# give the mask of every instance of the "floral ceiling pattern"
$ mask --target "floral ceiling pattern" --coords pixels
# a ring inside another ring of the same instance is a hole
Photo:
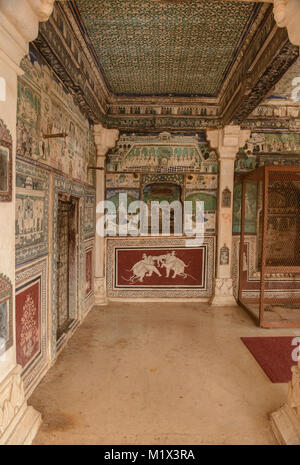
[[[235,56],[244,39],[247,30],[261,5],[247,2],[226,2],[210,0],[190,0],[186,2],[169,2],[154,0],[73,0],[73,8],[86,39],[94,53],[109,88],[115,95],[157,95],[216,96]]]

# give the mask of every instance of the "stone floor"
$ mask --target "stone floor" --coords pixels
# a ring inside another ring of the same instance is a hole
[[[112,303],[106,307],[97,307],[92,310],[28,402],[43,414],[43,424],[35,440],[35,444],[189,444],[274,444],[275,440],[269,428],[268,414],[278,408],[286,399],[287,384],[272,384],[241,341],[240,336],[277,335],[297,335],[297,330],[265,330],[257,328],[241,308],[213,308],[203,304],[171,303]]]

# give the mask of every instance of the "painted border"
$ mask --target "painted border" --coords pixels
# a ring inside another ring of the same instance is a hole
[[[16,296],[23,291],[25,287],[34,281],[40,280],[40,307],[39,311],[40,325],[40,353],[34,357],[22,371],[26,398],[29,397],[48,369],[50,364],[49,347],[50,340],[49,337],[49,325],[47,300],[48,290],[48,258],[46,257],[27,265],[21,269],[17,270],[16,275]]]
[[[206,285],[204,289],[194,288],[182,289],[177,287],[172,289],[140,289],[118,289],[114,287],[115,265],[115,251],[119,248],[160,248],[167,248],[186,247],[186,238],[138,238],[128,238],[106,239],[107,246],[106,263],[106,277],[107,297],[118,298],[124,297],[131,298],[155,298],[159,297],[164,298],[174,298],[178,297],[189,298],[208,298],[212,296],[213,290],[213,283],[215,264],[215,236],[205,236],[203,246],[206,250],[206,262],[205,281]]]

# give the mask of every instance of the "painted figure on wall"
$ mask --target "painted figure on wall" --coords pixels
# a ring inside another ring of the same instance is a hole
[[[196,225],[196,202],[203,202],[204,212],[204,217],[203,217],[205,233],[215,233],[216,223],[217,196],[217,191],[213,191],[207,190],[208,191],[200,190],[196,190],[192,191],[186,191],[185,200],[192,202],[192,210],[193,214],[192,218],[193,226],[194,228]]]
[[[162,249],[141,251],[137,250],[119,250],[117,256],[117,277],[119,285],[136,286],[149,286],[166,287],[174,285],[201,286],[203,277],[203,249],[199,248],[192,251],[192,249]]]
[[[89,295],[92,289],[92,250],[88,250],[86,253],[86,276],[85,295],[87,296]]]
[[[151,172],[156,173],[189,172],[199,172],[218,173],[218,161],[215,151],[209,151],[206,142],[200,141],[198,135],[190,136],[172,135],[169,133],[162,133],[154,136],[121,135],[116,147],[109,152],[107,156],[107,172]]]
[[[8,190],[8,176],[9,156],[9,152],[8,148],[1,146],[0,147],[0,191],[3,192],[7,192]]]
[[[257,184],[248,182],[246,185],[245,210],[245,233],[256,233],[256,224],[257,202]],[[242,202],[241,204],[242,187],[240,182],[236,182],[234,186],[233,215],[233,233],[241,233],[241,214]]]
[[[94,184],[93,175],[86,170],[88,165],[94,166],[96,156],[93,138],[91,134],[91,127],[87,119],[80,112],[71,95],[66,94],[63,88],[35,50],[31,48],[30,55],[22,60],[21,67],[25,72],[24,76],[18,78],[17,129],[17,155],[38,160],[42,160],[47,164],[61,171],[74,179]],[[67,136],[48,139],[44,139],[44,135],[57,134],[63,133]]]
[[[5,346],[8,340],[9,332],[8,326],[9,312],[9,302],[7,299],[2,302],[0,302],[0,356],[5,350]]]

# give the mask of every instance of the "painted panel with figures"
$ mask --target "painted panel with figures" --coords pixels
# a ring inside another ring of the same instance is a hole
[[[25,74],[18,79],[17,126],[17,155],[37,161],[41,160],[47,165],[59,170],[70,178],[80,181],[93,184],[95,180],[95,174],[87,167],[95,165],[96,152],[92,135],[92,129],[88,121],[81,113],[70,94],[66,93],[63,87],[35,49],[31,46],[30,54],[22,60],[21,66]],[[56,135],[56,137],[47,138],[50,135]]]
[[[49,175],[45,170],[17,160],[16,165],[16,225],[15,229],[16,239],[16,257],[17,263],[27,261],[48,251],[48,225],[49,191]]]
[[[161,238],[125,239],[121,242],[117,239],[107,239],[108,248],[107,259],[107,282],[108,296],[113,297],[207,297],[212,293],[212,275],[214,268],[214,238],[207,236],[201,245],[195,246],[184,239],[172,238]]]

